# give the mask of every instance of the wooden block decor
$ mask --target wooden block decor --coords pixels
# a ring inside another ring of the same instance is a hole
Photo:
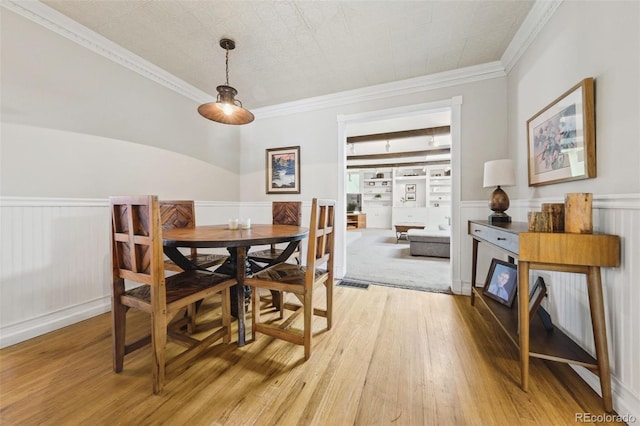
[[[551,228],[550,232],[564,232],[565,220],[565,205],[562,203],[543,203],[542,206],[542,212],[549,213],[550,226]]]
[[[551,232],[551,222],[550,213],[546,212],[528,212],[528,230],[531,232]]]
[[[570,193],[565,195],[565,232],[570,233],[589,234],[593,233],[592,210],[592,193]]]
[[[563,203],[546,203],[542,205],[542,211],[538,212],[528,212],[528,228],[529,232],[564,232],[565,221],[564,214],[565,208]]]

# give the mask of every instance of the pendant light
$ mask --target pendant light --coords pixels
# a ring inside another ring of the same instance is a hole
[[[228,65],[229,51],[235,49],[235,41],[224,38],[220,40],[220,45],[226,52],[226,85],[218,85],[216,89],[218,93],[216,102],[212,102],[203,104],[198,107],[198,112],[204,117],[210,120],[225,124],[237,125],[248,124],[254,120],[254,115],[249,111],[243,108],[242,103],[234,97],[238,94],[237,90],[229,85],[229,69]]]

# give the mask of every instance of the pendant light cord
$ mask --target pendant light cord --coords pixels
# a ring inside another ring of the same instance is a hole
[[[229,86],[229,69],[228,64],[229,54],[229,50],[227,47],[226,52],[226,62],[225,60],[226,66],[226,85]]]

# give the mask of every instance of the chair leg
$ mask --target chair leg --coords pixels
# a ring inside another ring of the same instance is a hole
[[[308,290],[304,295],[303,309],[304,311],[304,331],[303,329],[304,337],[304,352],[305,360],[308,360],[310,358],[311,350],[311,322],[313,313],[312,296],[312,290]]]
[[[157,308],[152,309],[151,317],[152,361],[152,371],[153,393],[158,394],[162,393],[164,384],[166,357],[165,353],[167,340],[167,318],[166,313]],[[163,280],[162,285],[156,286],[151,286],[151,305],[157,307],[166,306],[166,291]]]
[[[112,335],[113,357],[113,369],[117,374],[123,370],[123,366],[125,351],[126,325],[126,317],[127,307],[120,303],[120,295],[124,293],[125,289],[124,279],[116,279],[113,283],[112,308]]]
[[[251,287],[252,307],[252,340],[255,341],[256,339],[256,324],[260,322],[260,303],[258,287]]]
[[[327,330],[330,330],[332,327],[332,316],[333,308],[332,310],[333,300],[333,280],[328,278],[325,282],[326,292],[326,312]]]

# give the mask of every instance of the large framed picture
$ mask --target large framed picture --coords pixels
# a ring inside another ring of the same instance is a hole
[[[527,121],[528,159],[528,168],[529,186],[538,186],[569,181],[596,177],[595,125],[594,78],[586,78],[554,101]]]
[[[517,265],[503,261],[493,258],[483,290],[483,294],[488,297],[493,299],[502,304],[511,307],[514,300],[517,288]]]
[[[293,147],[275,148],[266,150],[266,194],[280,194],[285,193],[296,194],[300,194],[300,146]]]

